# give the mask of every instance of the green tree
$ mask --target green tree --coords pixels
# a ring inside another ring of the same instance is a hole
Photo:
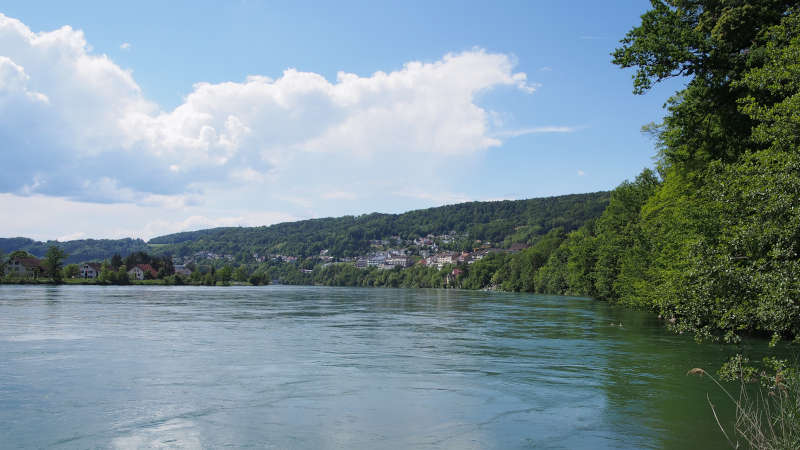
[[[12,252],[8,255],[8,260],[15,259],[36,258],[34,256],[27,252],[22,250],[16,250]]]
[[[223,285],[229,285],[232,278],[233,270],[230,265],[226,265],[218,271],[217,270],[216,279],[222,282]]]
[[[49,247],[49,248],[45,256],[45,261],[44,265],[48,276],[55,282],[62,282],[62,270],[63,262],[67,255],[64,252],[60,247],[53,245]]]
[[[128,270],[126,265],[122,264],[113,274],[114,282],[117,284],[126,285],[130,283],[130,278],[127,270]]]
[[[754,144],[751,139],[752,119],[739,108],[740,101],[748,96],[748,87],[738,82],[748,70],[763,65],[764,31],[790,13],[795,0],[746,0],[730,1],[708,0],[651,0],[652,9],[643,14],[641,24],[630,31],[621,42],[621,46],[613,52],[613,62],[624,68],[636,68],[633,85],[635,94],[642,94],[664,79],[675,77],[688,77],[690,81],[685,89],[669,100],[668,114],[656,132],[659,138],[662,165],[678,164],[688,170],[696,170],[715,160],[733,161]]]
[[[753,140],[776,151],[795,151],[800,145],[800,72],[800,9],[794,9],[791,13],[783,17],[780,24],[770,29],[766,36],[766,45],[762,55],[764,63],[761,67],[756,67],[746,73],[742,79],[735,82],[735,86],[748,89],[749,94],[739,101],[740,109],[757,123],[753,130]]]
[[[662,309],[676,318],[675,328],[682,331],[690,331],[706,337],[719,336],[728,341],[738,341],[738,334],[745,330],[769,336],[776,335],[790,339],[800,336],[800,247],[800,210],[797,206],[800,195],[800,157],[797,152],[788,153],[767,150],[747,155],[735,164],[713,164],[708,173],[709,180],[699,194],[702,205],[693,216],[694,222],[709,225],[697,227],[696,238],[687,250],[686,262],[676,283],[670,285],[663,299],[670,300]]]
[[[100,282],[105,284],[113,282],[112,276],[115,272],[112,271],[108,263],[109,262],[104,261],[101,266],[101,269],[97,279]]]
[[[110,263],[111,269],[115,271],[119,269],[123,264],[123,262],[122,258],[119,253],[115,253],[112,257]]]
[[[267,279],[266,278],[264,273],[262,272],[255,272],[249,277],[248,282],[253,285],[256,286],[267,284],[269,284],[269,280]]]
[[[614,54],[615,62],[623,67],[635,67],[634,91],[641,94],[658,81],[674,76],[690,76],[687,87],[670,99],[664,123],[654,128],[660,151],[659,169],[664,180],[642,205],[638,215],[621,214],[617,224],[606,222],[615,203],[614,195],[605,214],[598,222],[595,284],[599,296],[613,300],[622,299],[656,308],[677,331],[689,331],[700,337],[719,337],[735,342],[743,331],[790,338],[800,334],[800,293],[796,273],[800,270],[797,202],[800,197],[800,162],[797,158],[800,132],[800,24],[796,1],[772,0],[653,0],[653,9],[642,16],[642,24],[631,31]]]
[[[249,275],[249,271],[248,271],[246,266],[242,265],[241,265],[234,271],[233,275],[233,279],[236,281],[240,282],[244,282],[248,280]]]
[[[596,296],[602,299],[615,301],[621,299],[620,285],[618,281],[622,268],[631,257],[635,256],[631,253],[638,249],[642,235],[639,223],[640,209],[655,192],[659,186],[659,181],[654,172],[646,168],[633,182],[624,182],[612,192],[611,199],[607,208],[597,222],[596,228],[597,244],[595,250],[595,254],[597,258],[593,277],[595,285]],[[634,281],[628,278],[627,282]]]
[[[63,274],[64,278],[75,278],[79,275],[80,271],[80,267],[76,264],[69,264],[65,266],[64,265]]]

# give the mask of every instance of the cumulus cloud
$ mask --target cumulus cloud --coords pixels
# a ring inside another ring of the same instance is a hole
[[[131,44],[127,42],[125,42],[120,45],[120,49],[124,50],[128,50],[131,48]]]
[[[67,26],[48,32],[33,32],[20,21],[0,14],[0,139],[5,150],[0,154],[0,191],[22,195],[42,194],[94,202],[166,202],[166,197],[195,198],[211,185],[258,185],[271,192],[293,181],[301,173],[334,182],[334,172],[363,183],[388,177],[407,171],[430,176],[451,157],[468,157],[500,145],[505,135],[492,132],[492,113],[474,103],[479,92],[507,85],[529,94],[535,90],[524,73],[514,72],[512,57],[478,49],[445,55],[435,62],[409,62],[397,70],[362,76],[341,71],[333,82],[316,73],[287,68],[277,79],[253,75],[240,82],[197,83],[179,106],[169,112],[148,101],[131,74],[104,55],[93,54],[82,32]],[[351,199],[350,189],[337,183],[342,192],[321,194],[316,197]]]

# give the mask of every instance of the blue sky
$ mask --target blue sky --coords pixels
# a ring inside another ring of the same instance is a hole
[[[643,124],[661,119],[663,102],[681,85],[671,81],[642,97],[632,95],[631,74],[611,64],[609,54],[650,4],[647,0],[603,2],[333,2],[326,4],[296,2],[139,2],[134,5],[105,2],[3,3],[0,13],[0,210],[15,211],[15,220],[0,223],[0,236],[26,236],[40,239],[129,236],[147,238],[164,233],[225,225],[259,225],[303,218],[400,211],[471,200],[517,199],[610,189],[652,163],[653,143],[639,131]]]

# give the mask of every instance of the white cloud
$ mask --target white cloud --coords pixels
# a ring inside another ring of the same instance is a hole
[[[582,170],[578,170],[577,173],[578,176],[584,176],[585,174],[586,173]]]
[[[413,170],[423,157],[430,172],[452,156],[466,157],[501,144],[502,136],[492,133],[490,113],[474,103],[477,93],[500,86],[510,86],[526,93],[535,91],[524,73],[514,72],[512,58],[478,49],[446,55],[436,62],[410,62],[394,72],[378,72],[366,77],[340,72],[334,83],[315,73],[289,69],[276,79],[253,75],[242,82],[197,83],[181,105],[167,112],[146,99],[129,71],[122,69],[106,56],[93,54],[81,31],[66,26],[54,31],[35,33],[20,21],[0,14],[0,132],[6,149],[0,156],[0,191],[29,195],[39,193],[87,201],[116,202],[140,202],[152,195],[179,195],[202,192],[212,183],[283,183],[310,167],[324,165],[325,172],[369,179],[376,170],[388,166],[398,170]]]
[[[557,133],[572,133],[578,130],[578,127],[564,126],[542,126],[538,127],[525,128],[514,130],[505,130],[496,132],[494,135],[500,138],[511,138],[525,135],[534,134]]]
[[[51,239],[56,235],[60,241],[85,238],[114,238],[131,237],[147,239],[156,236],[174,232],[222,226],[259,226],[300,219],[293,215],[276,211],[245,212],[237,214],[204,207],[189,205],[173,208],[156,205],[145,206],[128,203],[101,203],[79,202],[60,198],[37,195],[24,197],[11,194],[0,194],[0,211],[14,211],[14,220],[3,222],[2,237],[23,236],[41,240]]]
[[[120,45],[120,49],[124,50],[128,50],[131,48],[131,44],[129,42],[125,42]]]

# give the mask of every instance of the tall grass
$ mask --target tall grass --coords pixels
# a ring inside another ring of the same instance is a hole
[[[707,398],[717,424],[732,448],[771,449],[800,449],[800,373],[796,364],[792,368],[783,360],[765,358],[762,370],[747,366],[747,359],[738,355],[724,365],[719,374],[722,381],[736,381],[740,390],[735,397],[723,384],[703,369],[694,368],[686,374],[706,376],[722,391],[735,407],[735,418],[733,423],[724,424],[720,421],[716,406]]]

